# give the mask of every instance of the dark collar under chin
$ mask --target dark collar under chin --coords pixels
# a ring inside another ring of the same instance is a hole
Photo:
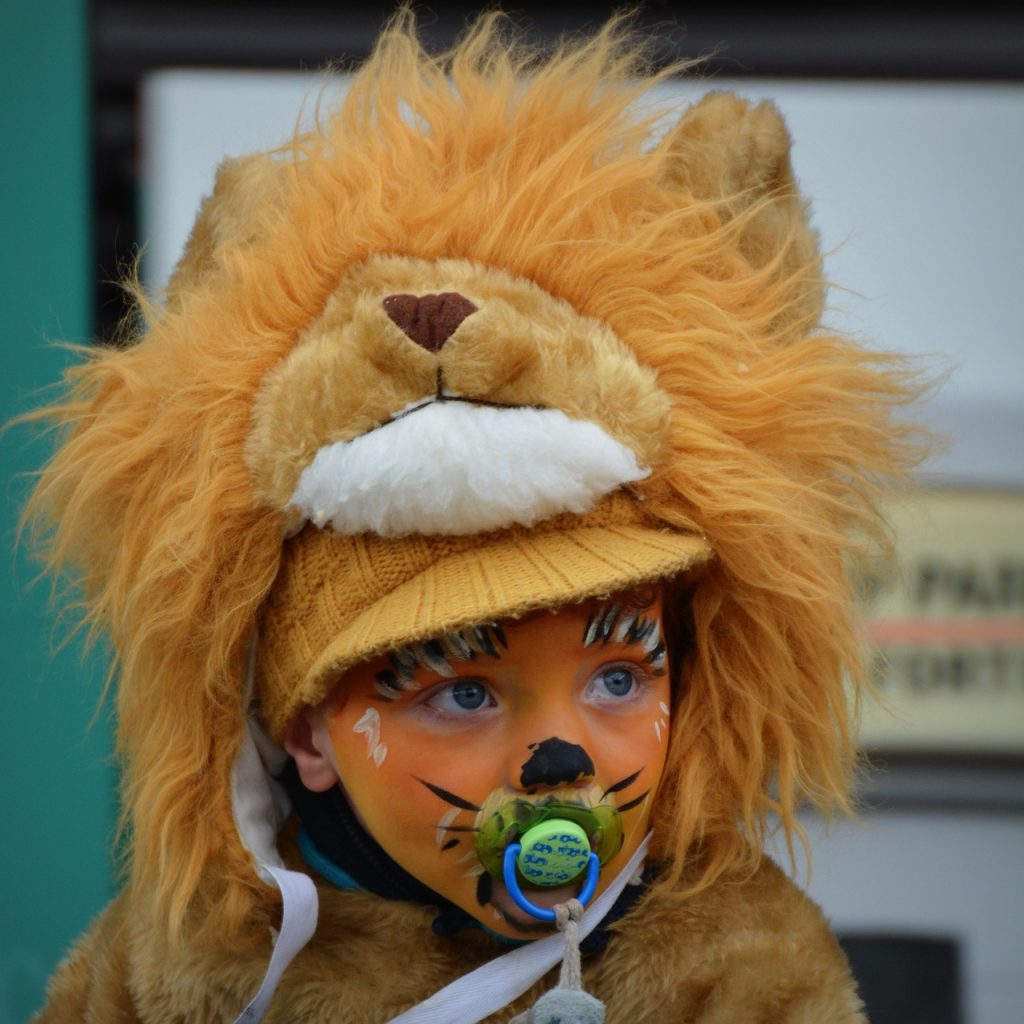
[[[412,901],[441,908],[448,901],[416,879],[392,859],[361,825],[338,784],[323,792],[312,792],[301,782],[294,761],[290,761],[278,780],[285,788],[307,836],[320,854],[354,880],[360,888],[386,898]]]
[[[300,845],[309,866],[337,885],[345,877],[362,889],[384,898],[410,901],[437,908],[438,914],[432,925],[433,932],[440,935],[452,935],[466,927],[479,927],[493,934],[468,913],[422,883],[393,860],[361,825],[339,786],[335,785],[325,792],[312,792],[302,783],[294,762],[290,759],[278,780],[284,787],[301,822],[305,839]],[[647,885],[627,885],[613,906],[594,930],[579,945],[583,953],[595,953],[603,950],[609,938],[607,927],[628,912],[645,889]]]

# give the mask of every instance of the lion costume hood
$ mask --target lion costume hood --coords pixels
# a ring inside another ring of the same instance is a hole
[[[405,15],[391,25],[335,113],[278,150],[225,163],[164,296],[141,304],[146,324],[130,345],[87,352],[54,415],[66,432],[29,506],[51,569],[73,573],[89,630],[112,639],[129,858],[127,886],[58,974],[41,1020],[233,1020],[259,986],[275,939],[302,948],[315,920],[309,881],[288,830],[288,806],[271,780],[285,758],[277,745],[295,712],[323,698],[329,678],[400,641],[565,603],[703,565],[692,603],[693,651],[677,684],[665,777],[657,801],[643,923],[616,922],[609,950],[583,971],[615,1020],[859,1020],[848,972],[821,918],[759,852],[770,814],[794,837],[798,803],[847,807],[852,749],[848,688],[863,679],[851,605],[850,564],[884,530],[874,500],[915,458],[910,432],[892,417],[910,391],[897,362],[819,329],[824,285],[815,235],[791,171],[787,130],[774,107],[713,93],[667,125],[649,92],[665,75],[645,73],[643,52],[615,23],[589,41],[542,56],[506,41],[500,17],[484,17],[449,56],[429,57]],[[485,942],[431,936],[420,908],[320,884],[320,927],[258,1009],[281,981],[267,1020],[386,1020],[501,951]]]

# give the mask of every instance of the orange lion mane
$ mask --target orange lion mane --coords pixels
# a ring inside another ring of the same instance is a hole
[[[49,570],[71,579],[87,631],[112,640],[131,893],[158,913],[171,934],[241,942],[267,926],[278,896],[258,879],[233,820],[229,777],[244,734],[242,688],[252,631],[282,559],[282,519],[257,498],[245,455],[255,393],[350,268],[373,254],[465,258],[527,279],[611,328],[657,376],[673,407],[668,456],[640,489],[662,521],[705,534],[717,556],[692,599],[695,644],[675,708],[666,778],[653,819],[664,884],[674,884],[699,850],[698,886],[756,863],[771,819],[777,818],[792,843],[799,804],[849,810],[854,750],[851,709],[865,681],[852,610],[851,568],[887,535],[876,501],[919,457],[916,435],[895,413],[916,394],[914,380],[900,361],[819,329],[824,291],[817,241],[789,167],[789,138],[776,109],[713,93],[668,126],[650,91],[679,68],[650,71],[646,47],[619,22],[541,56],[512,38],[501,15],[483,15],[450,54],[425,53],[408,12],[392,21],[335,112],[275,152],[226,163],[165,294],[153,302],[137,295],[145,324],[131,344],[91,349],[68,374],[66,399],[39,414],[60,423],[61,439],[30,500],[27,515]]]

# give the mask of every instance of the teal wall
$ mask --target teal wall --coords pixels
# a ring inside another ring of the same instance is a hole
[[[41,1004],[46,980],[72,941],[111,896],[114,886],[109,847],[116,811],[110,725],[103,713],[91,727],[104,671],[96,657],[84,663],[78,648],[53,653],[58,638],[45,584],[30,585],[35,570],[25,555],[13,553],[16,518],[26,487],[24,474],[41,463],[46,447],[22,427],[0,436],[0,665],[3,693],[0,733],[3,779],[0,855],[0,1024],[21,1024]],[[90,329],[87,131],[88,99],[86,0],[4,0],[0,5],[0,111],[4,157],[0,164],[0,296],[0,342],[4,361],[0,379],[0,421],[40,403],[39,389],[57,379],[68,358],[47,342],[87,339]]]

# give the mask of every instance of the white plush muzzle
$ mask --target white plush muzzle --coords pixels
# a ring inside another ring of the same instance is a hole
[[[644,479],[650,471],[638,465],[635,453],[592,422],[571,419],[559,410],[479,406],[464,401],[442,400],[414,407],[383,426],[349,441],[323,446],[303,472],[290,503],[319,528],[329,523],[338,534],[372,532],[392,538],[409,534],[460,535],[504,528],[517,524],[529,527],[559,512],[586,513],[605,495],[625,484]]]

